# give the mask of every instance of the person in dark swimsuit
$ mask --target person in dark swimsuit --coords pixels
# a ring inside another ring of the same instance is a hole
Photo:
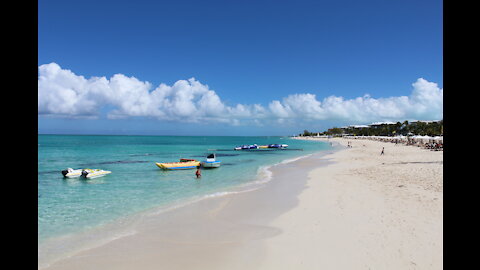
[[[195,174],[197,178],[200,178],[201,176],[201,171],[200,166],[197,166],[197,170]]]

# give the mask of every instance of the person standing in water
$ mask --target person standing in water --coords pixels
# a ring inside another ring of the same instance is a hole
[[[201,171],[200,166],[197,166],[197,170],[195,174],[197,178],[200,178],[201,176]]]

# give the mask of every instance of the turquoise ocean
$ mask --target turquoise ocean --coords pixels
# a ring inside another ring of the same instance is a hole
[[[76,234],[86,234],[96,228],[124,221],[138,213],[163,209],[204,198],[223,195],[237,188],[247,187],[269,180],[268,167],[273,165],[317,152],[332,149],[328,143],[298,140],[282,137],[186,136],[118,136],[96,135],[38,135],[38,231],[39,257],[42,245],[64,238],[72,237]],[[206,155],[214,152],[222,163],[221,167],[213,169],[202,169],[202,178],[196,179],[194,170],[164,171],[156,166],[154,162],[177,162],[181,158],[205,159]],[[79,178],[63,178],[61,171],[67,168],[79,169],[86,168],[109,170],[113,173],[103,177],[87,180]],[[260,145],[276,143],[290,145],[286,150],[234,150],[235,145],[256,144]]]

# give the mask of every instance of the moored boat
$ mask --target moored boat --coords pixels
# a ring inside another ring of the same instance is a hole
[[[236,150],[240,150],[259,149],[264,149],[271,148],[284,149],[288,147],[288,145],[286,144],[276,144],[260,145],[254,144],[252,145],[245,145],[237,146],[233,149]]]
[[[155,164],[160,168],[165,170],[169,170],[188,169],[193,169],[199,166],[200,166],[200,162],[194,159],[182,159],[184,158],[180,159],[180,162],[174,162],[160,163],[156,162]]]
[[[216,160],[216,156],[215,153],[214,153],[207,156],[206,160],[201,162],[202,167],[207,168],[215,168],[220,167],[221,163],[221,161]]]
[[[234,150],[241,150],[252,149],[256,149],[258,148],[257,144],[252,144],[254,145],[243,145],[235,147]]]
[[[111,173],[111,171],[104,170],[98,169],[84,169],[83,171],[82,169],[81,175],[83,178],[90,179],[104,176]]]
[[[66,170],[62,170],[61,172],[64,177],[67,178],[71,178],[80,177],[82,173],[82,169],[77,169],[75,170],[71,168],[67,168]]]
[[[268,148],[286,148],[289,146],[286,144],[270,144],[269,143]]]

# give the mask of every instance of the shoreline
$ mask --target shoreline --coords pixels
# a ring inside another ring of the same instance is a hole
[[[324,141],[336,143],[335,149],[323,151],[288,163],[272,166],[272,179],[262,187],[253,191],[206,199],[144,221],[138,233],[80,253],[54,264],[46,269],[190,269],[403,269],[438,269],[443,267],[443,153],[412,147],[382,142],[354,140],[352,149],[345,147],[348,140],[338,138]],[[380,155],[381,147],[385,147],[385,155]]]
[[[261,166],[258,170],[256,180],[249,182],[220,191],[189,199],[186,201],[182,200],[165,206],[156,207],[133,214],[108,223],[96,228],[91,229],[74,236],[68,241],[74,246],[69,254],[62,254],[53,258],[48,257],[39,262],[39,269],[51,269],[52,266],[56,266],[58,262],[66,262],[79,256],[85,256],[80,254],[87,253],[93,250],[107,246],[114,242],[120,241],[124,238],[134,237],[145,228],[153,225],[144,225],[151,223],[155,223],[155,219],[163,218],[161,216],[177,216],[177,214],[171,212],[184,211],[184,208],[196,208],[195,204],[201,206],[203,212],[208,211],[208,208],[215,208],[218,201],[222,201],[229,200],[229,197],[247,193],[255,192],[260,189],[264,189],[266,185],[269,185],[273,179],[271,169],[280,166],[284,166],[289,164],[309,157],[313,155],[324,155],[334,150],[330,149],[304,155],[298,157],[290,158],[281,161],[267,166]],[[50,246],[54,248],[60,245],[65,247],[63,243],[53,241]],[[82,245],[78,245],[78,240],[83,240],[87,238],[89,240]],[[96,237],[100,235],[104,238],[100,243]],[[112,233],[108,232],[108,237],[103,234],[112,229]],[[139,223],[145,224],[139,227]]]

